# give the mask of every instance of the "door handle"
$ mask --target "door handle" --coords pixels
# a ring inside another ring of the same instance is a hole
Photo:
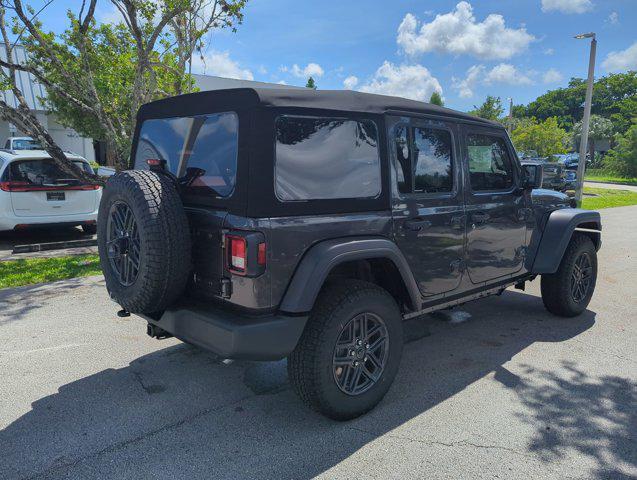
[[[417,218],[413,218],[415,219],[405,220],[403,225],[405,229],[412,231],[419,231],[426,228],[430,227],[432,225],[431,221],[425,219]]]

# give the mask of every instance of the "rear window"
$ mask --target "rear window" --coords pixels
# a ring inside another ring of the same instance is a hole
[[[378,133],[375,123],[369,120],[352,120],[348,119],[320,117],[281,116],[276,119],[276,145],[275,182],[277,198],[284,201],[354,198],[373,198],[379,196],[381,189],[380,162],[378,148]]]
[[[229,197],[234,189],[236,179],[238,144],[238,116],[232,112],[199,116],[144,120],[140,131],[134,165],[136,169],[148,169],[147,160],[158,159],[166,161],[167,167],[178,179],[180,184],[190,193],[211,194],[221,197]]]
[[[31,160],[15,161],[10,163],[3,176],[4,180],[16,182],[23,182],[26,184],[34,186],[43,186],[60,185],[68,183],[77,184],[81,181],[76,177],[69,177],[69,174],[65,172],[51,159],[38,159],[36,160]],[[75,165],[78,169],[79,174],[79,167]]]
[[[42,144],[38,141],[31,139],[13,139],[13,150],[42,150],[43,148]]]

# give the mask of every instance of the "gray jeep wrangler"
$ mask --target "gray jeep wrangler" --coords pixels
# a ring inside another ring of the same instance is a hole
[[[567,195],[541,188],[542,165],[522,167],[503,126],[455,111],[406,99],[343,91],[233,89],[191,94],[150,103],[140,108],[132,150],[133,169],[113,175],[106,184],[99,211],[98,232],[100,258],[110,296],[122,307],[119,315],[138,314],[148,322],[148,335],[159,338],[173,336],[226,358],[260,360],[288,359],[289,380],[303,401],[317,411],[333,419],[350,419],[371,410],[387,393],[399,367],[403,345],[402,320],[499,293],[512,284],[520,288],[540,274],[543,305],[555,315],[570,317],[584,312],[594,291],[601,238],[600,214],[573,208]]]

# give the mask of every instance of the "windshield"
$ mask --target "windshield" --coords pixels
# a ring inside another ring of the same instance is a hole
[[[31,139],[13,139],[13,150],[43,150],[43,147],[41,143],[35,140]]]

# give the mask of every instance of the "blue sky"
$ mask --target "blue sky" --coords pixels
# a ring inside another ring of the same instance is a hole
[[[195,60],[195,71],[272,82],[285,82],[292,85],[303,85],[311,73],[321,89],[345,88],[428,99],[433,90],[441,91],[447,106],[465,111],[482,102],[487,94],[513,98],[515,103],[526,103],[547,90],[565,85],[572,76],[585,77],[587,68],[589,42],[571,38],[577,33],[595,31],[598,39],[597,75],[637,68],[637,0],[475,0],[469,1],[417,0],[322,0],[311,2],[287,0],[250,0],[245,12],[245,20],[236,33],[225,31],[215,32],[204,61]],[[48,27],[57,30],[55,23],[64,22],[63,7],[58,3],[60,12],[52,12],[45,21]],[[114,16],[108,1],[102,1],[97,17],[107,21]]]

